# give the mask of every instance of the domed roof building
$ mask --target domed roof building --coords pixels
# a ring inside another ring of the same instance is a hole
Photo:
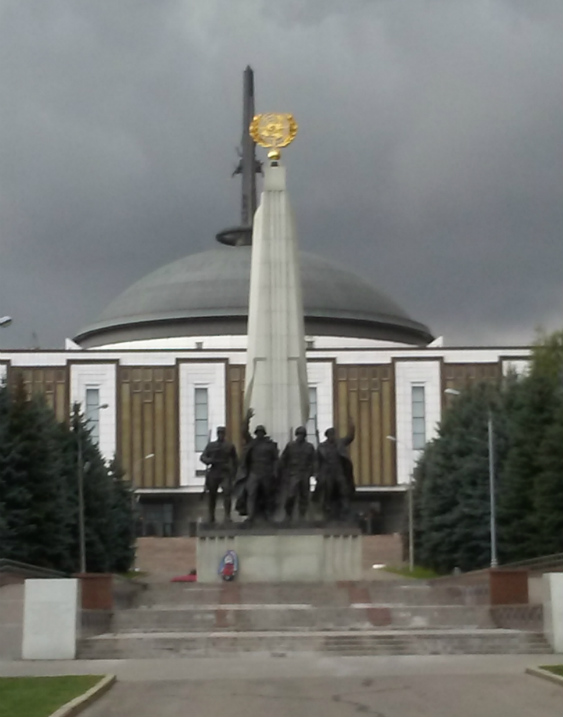
[[[226,426],[228,436],[240,448],[242,444],[250,280],[252,220],[256,207],[256,172],[260,169],[247,130],[253,111],[252,71],[246,68],[244,136],[240,168],[242,179],[241,226],[216,235],[223,246],[181,258],[146,275],[112,301],[94,323],[84,327],[63,351],[0,352],[0,377],[10,383],[21,375],[28,390],[42,392],[60,420],[68,420],[72,404],[81,404],[91,435],[108,461],[116,454],[137,492],[144,534],[181,535],[191,531],[197,519],[204,516],[204,504],[200,499],[206,478],[201,453],[218,426]],[[303,293],[310,414],[307,429],[312,444],[331,425],[343,436],[352,418],[357,430],[350,448],[358,511],[371,514],[370,532],[399,532],[402,528],[406,495],[420,451],[435,434],[448,399],[445,389],[460,390],[477,380],[498,381],[510,370],[526,370],[529,348],[443,347],[441,339],[434,340],[430,330],[366,280],[321,256],[301,251],[301,281]]]
[[[198,337],[228,335],[245,335],[247,331],[251,246],[219,248],[188,256],[157,269],[129,287],[108,306],[96,322],[82,329],[75,340],[85,348],[131,343],[149,345],[152,340],[176,337]],[[301,265],[306,331],[308,335],[357,338],[419,346],[428,344],[433,338],[427,326],[411,319],[403,309],[365,280],[318,255],[302,252]]]
[[[82,329],[74,339],[83,348],[109,347],[130,348],[190,348],[201,348],[202,337],[232,337],[223,345],[245,347],[249,304],[252,227],[257,205],[256,190],[256,174],[261,172],[261,164],[255,157],[255,144],[247,130],[254,115],[254,82],[252,69],[248,66],[244,72],[242,140],[239,165],[234,172],[242,177],[241,226],[222,230],[216,237],[219,243],[227,246],[188,256],[163,266],[133,284],[112,302],[94,323]],[[426,346],[434,339],[428,327],[412,319],[403,309],[365,280],[320,256],[301,251],[301,278],[306,334],[313,339],[320,337],[347,339],[347,344],[369,346],[391,344]],[[213,346],[217,348],[223,344],[215,339]]]

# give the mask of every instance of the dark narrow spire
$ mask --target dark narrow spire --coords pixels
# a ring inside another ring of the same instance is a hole
[[[242,178],[241,207],[241,226],[223,230],[217,234],[216,238],[221,243],[234,246],[250,245],[252,238],[252,224],[257,205],[256,186],[256,173],[261,171],[261,164],[256,160],[255,151],[255,143],[249,133],[250,124],[254,116],[254,81],[252,68],[247,66],[243,75],[243,121],[241,147],[239,151],[240,161],[232,176],[240,174]]]
[[[253,72],[250,66],[247,66],[244,72],[243,89],[243,120],[241,150],[242,196],[241,211],[241,226],[252,226],[253,219],[256,208],[256,169],[255,142],[251,137],[249,131],[250,124],[254,116],[254,83]]]

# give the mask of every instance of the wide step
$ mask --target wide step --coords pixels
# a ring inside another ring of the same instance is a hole
[[[355,603],[347,606],[316,606],[304,603],[281,604],[220,604],[159,608],[143,608],[118,611],[113,618],[112,631],[117,632],[181,632],[224,630],[231,631],[304,630],[361,630],[377,628],[411,629],[440,628],[460,628],[471,629],[495,627],[491,622],[488,608],[472,606],[426,606],[399,606],[392,604]]]
[[[200,605],[219,603],[238,604],[284,604],[288,603],[311,604],[316,606],[349,605],[353,603],[392,603],[398,605],[473,605],[482,602],[473,587],[432,586],[422,583],[405,582],[374,582],[344,582],[333,584],[290,584],[267,584],[259,583],[251,584],[225,583],[214,585],[202,585],[195,583],[167,583],[150,585],[147,590],[139,594],[137,601],[137,607],[154,607]]]
[[[497,629],[489,630],[474,630],[364,631],[355,634],[351,631],[305,631],[193,632],[130,633],[101,635],[81,641],[79,657],[85,659],[121,659],[193,656],[220,656],[235,655],[242,652],[263,652],[274,654],[305,652],[353,656],[386,655],[477,654],[532,654],[549,653],[550,649],[541,633]]]

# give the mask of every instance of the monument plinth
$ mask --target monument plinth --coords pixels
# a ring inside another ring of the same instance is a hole
[[[197,540],[197,579],[199,583],[216,583],[222,581],[217,568],[228,549],[237,552],[240,564],[237,581],[246,583],[259,582],[319,582],[356,581],[362,579],[362,543],[361,532],[358,528],[342,526],[325,526],[293,528],[270,525],[241,528],[235,525],[199,529]]]

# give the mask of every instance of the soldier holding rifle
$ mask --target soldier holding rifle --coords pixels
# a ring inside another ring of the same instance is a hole
[[[209,442],[201,455],[200,460],[207,466],[205,486],[205,491],[208,495],[209,522],[214,524],[217,495],[220,487],[222,490],[225,520],[230,522],[231,510],[231,500],[232,486],[238,465],[237,453],[234,445],[226,440],[226,428],[221,426],[217,428],[217,440]]]

